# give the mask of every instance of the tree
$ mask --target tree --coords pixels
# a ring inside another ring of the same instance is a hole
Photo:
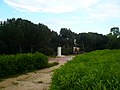
[[[112,35],[116,35],[116,36],[120,35],[119,27],[115,27],[111,28],[110,32]]]
[[[0,48],[5,47],[7,48],[4,50],[5,52],[3,53],[10,54],[22,53],[33,52],[31,53],[38,51],[42,51],[40,52],[46,53],[46,52],[50,54],[52,54],[45,50],[50,49],[52,50],[51,44],[52,34],[51,30],[45,25],[43,24],[35,24],[30,21],[19,18],[17,19],[13,18],[11,19],[7,19],[7,21],[2,22],[0,25],[0,46],[1,44]],[[0,52],[1,53],[3,52],[2,48]]]
[[[120,34],[119,27],[114,27],[110,29],[110,33],[107,35],[108,39],[108,44],[107,45],[109,49],[120,49],[120,42],[119,44],[120,40],[120,37],[119,39]]]
[[[81,50],[87,52],[91,51],[96,50],[104,49],[106,45],[107,41],[107,37],[101,34],[94,33],[90,32],[86,33],[79,33],[77,37],[77,43],[78,43]]]
[[[22,52],[21,43],[21,42],[23,35],[22,31],[19,27],[19,25],[16,21],[16,19],[12,18],[14,19],[6,19],[8,20],[4,22],[1,27],[2,27],[2,29],[0,33],[2,34],[0,35],[2,39],[2,41],[6,44],[8,48],[8,52],[11,53],[15,53]]]
[[[76,37],[76,33],[73,32],[69,29],[65,28],[61,28],[60,33],[59,37],[60,35],[59,39],[60,37],[60,43],[62,47],[62,49],[63,51],[62,50],[63,54],[71,54],[73,49],[74,44],[74,40]]]

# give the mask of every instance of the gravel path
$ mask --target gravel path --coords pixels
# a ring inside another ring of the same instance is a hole
[[[17,77],[6,79],[4,81],[0,82],[0,90],[48,90],[51,82],[51,75],[53,74],[53,70],[57,69],[58,68],[62,65],[68,61],[66,60],[70,60],[75,56],[62,56],[64,57],[50,58],[49,57],[49,62],[53,62],[55,61],[59,62],[59,65],[53,67],[40,70],[39,70],[32,72],[22,75],[21,75]]]

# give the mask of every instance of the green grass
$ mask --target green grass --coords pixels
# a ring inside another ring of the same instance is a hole
[[[100,51],[96,51],[80,55],[77,56],[72,60],[67,63],[63,66],[56,70],[55,70],[53,75],[52,78],[51,90],[120,90],[120,50],[98,50]]]
[[[52,62],[48,64],[48,68],[55,66],[59,64],[58,62]]]

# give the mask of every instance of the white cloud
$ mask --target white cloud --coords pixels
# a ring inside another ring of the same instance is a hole
[[[44,23],[46,24],[53,25],[71,25],[72,23],[72,26],[75,22],[76,24],[76,22],[72,20],[68,20],[58,19],[54,19],[52,20],[48,20]]]
[[[61,16],[60,17],[59,19],[54,17],[50,20],[48,20],[44,23],[51,24],[63,24],[61,25],[66,24],[83,23],[95,23],[99,21],[102,21],[107,20],[113,18],[119,18],[120,16],[120,0],[88,0],[4,0],[8,5],[20,11],[27,12],[38,12],[55,13],[60,13],[73,12],[71,13],[67,14],[70,16],[65,18],[68,18],[66,19]],[[73,14],[77,12],[74,12],[72,11],[76,11],[78,12],[77,14]],[[71,16],[72,14],[72,18]]]
[[[81,9],[85,9],[93,5],[94,4],[100,0],[4,0],[7,4],[16,9],[21,11],[34,12],[43,12],[58,13],[70,12]]]
[[[89,15],[91,18],[98,20],[103,20],[112,18],[116,18],[120,17],[119,14],[120,16],[120,5],[119,7],[120,1],[118,0],[112,0],[107,2],[101,3],[100,3],[94,7],[94,10],[93,8],[88,12],[90,12]]]

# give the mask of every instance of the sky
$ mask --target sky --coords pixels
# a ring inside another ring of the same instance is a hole
[[[59,33],[61,28],[67,28],[76,33],[89,32],[93,32],[106,35],[107,34],[110,32],[110,28],[115,27],[119,27],[120,25],[120,0],[0,0],[0,21],[2,21],[13,18],[20,18],[29,20],[35,23],[35,24],[42,23],[48,26],[50,29],[55,31]]]

